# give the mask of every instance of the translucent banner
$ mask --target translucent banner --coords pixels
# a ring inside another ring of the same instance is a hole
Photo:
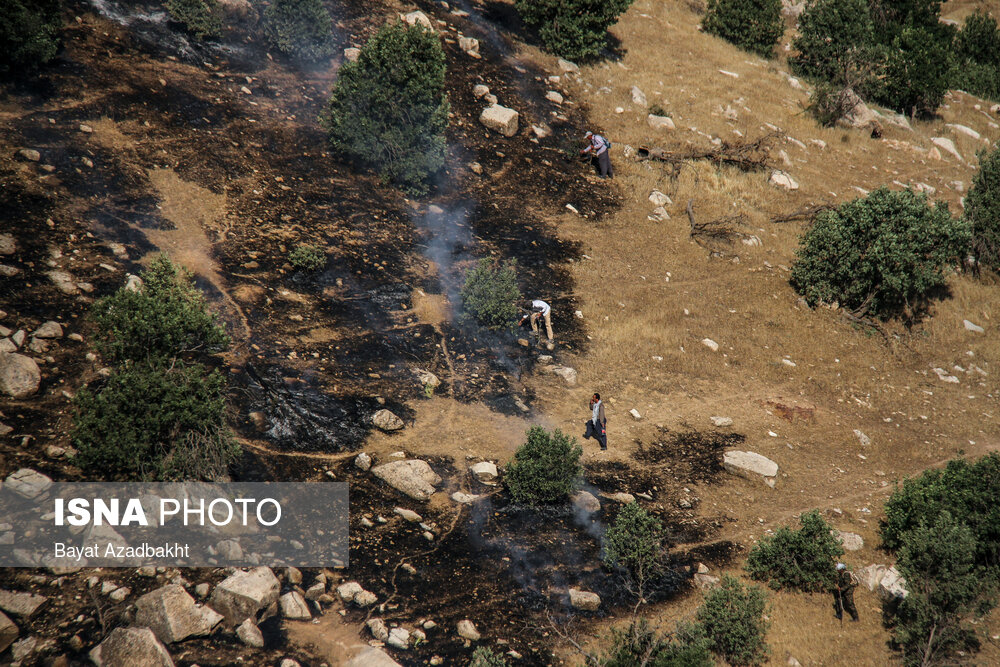
[[[347,567],[349,546],[348,525],[349,497],[347,483],[49,483],[45,477],[20,480],[13,475],[0,488],[0,567],[43,567],[246,566]]]

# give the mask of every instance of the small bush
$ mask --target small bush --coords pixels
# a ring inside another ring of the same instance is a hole
[[[326,255],[319,247],[307,244],[298,244],[289,254],[288,259],[290,264],[296,269],[311,272],[316,271],[324,267],[326,263]]]
[[[992,453],[972,463],[965,460],[952,460],[943,470],[929,469],[917,477],[904,480],[903,484],[895,490],[885,504],[885,518],[881,521],[880,532],[884,546],[891,550],[900,550],[905,544],[906,535],[921,525],[931,525],[944,511],[969,527],[975,539],[974,557],[976,563],[986,566],[1000,566],[1000,505],[996,501],[997,489],[1000,489],[1000,455]]]
[[[58,50],[60,33],[62,26],[61,14],[58,0],[3,0],[0,4],[0,44],[4,45],[0,53],[0,73],[16,72],[26,70],[33,70],[54,58]]]
[[[715,663],[711,653],[710,642],[701,625],[689,624],[680,624],[672,636],[664,636],[654,630],[644,618],[633,622],[625,629],[612,629],[612,645],[609,651],[598,660],[600,667],[636,667],[643,665],[650,667],[712,667]]]
[[[271,0],[271,3],[264,12],[264,30],[269,42],[280,52],[304,60],[318,60],[330,57],[334,51],[334,44],[331,17],[321,0]]]
[[[376,170],[385,181],[396,183],[413,194],[425,194],[429,188],[429,180],[444,166],[446,145],[444,134],[448,124],[449,104],[444,90],[446,63],[439,36],[419,25],[411,26],[398,22],[381,28],[362,49],[357,61],[345,63],[340,69],[330,100],[321,118],[334,149],[356,163]]]
[[[824,127],[832,127],[841,119],[853,111],[857,104],[857,98],[850,89],[824,82],[816,85],[807,108],[811,115]]]
[[[931,114],[940,104],[949,86],[953,60],[950,41],[934,31],[917,27],[905,27],[893,43],[886,65],[884,87],[876,93],[876,101],[912,116]]]
[[[791,588],[806,592],[823,592],[836,587],[835,559],[845,552],[831,534],[831,527],[823,519],[816,509],[800,516],[801,529],[794,531],[787,527],[781,527],[775,534],[763,538],[750,550],[746,566],[748,573],[755,579],[767,582],[772,589]]]
[[[517,451],[514,458],[505,469],[505,482],[515,502],[531,505],[555,504],[565,501],[575,488],[578,479],[583,472],[579,462],[582,455],[582,448],[571,438],[557,429],[551,434],[539,426],[532,426],[527,433],[527,440]]]
[[[76,395],[73,440],[79,451],[76,460],[84,469],[110,479],[137,481],[178,479],[218,479],[224,476],[229,465],[240,452],[224,424],[224,379],[217,371],[208,372],[200,365],[177,362],[170,368],[140,364],[131,365],[112,374],[98,393],[86,387]]]
[[[858,59],[858,52],[873,42],[873,26],[866,0],[816,0],[807,4],[799,19],[798,34],[791,46],[799,52],[788,60],[793,70],[798,75],[842,85],[847,83],[844,75]]]
[[[697,613],[697,619],[702,625],[714,651],[732,665],[752,667],[763,664],[769,652],[765,637],[769,624],[764,618],[767,605],[767,595],[761,588],[752,585],[744,586],[734,577],[724,574],[720,586],[707,593],[703,604]]]
[[[908,191],[891,191],[882,186],[865,197],[843,204],[836,209],[821,213],[802,238],[791,276],[791,283],[810,305],[838,303],[859,315],[869,314],[885,319],[901,313],[914,317],[929,298],[931,291],[945,284],[946,270],[966,256],[970,240],[968,225],[962,221],[952,219],[945,204],[929,207],[925,196]]]
[[[963,661],[960,656],[979,648],[975,630],[970,621],[977,622],[992,610],[996,602],[997,581],[995,572],[990,573],[976,563],[977,542],[971,529],[944,510],[930,525],[922,523],[904,535],[897,566],[906,581],[908,594],[899,604],[895,617],[894,640],[902,652],[905,667],[926,667],[956,664]]]
[[[720,37],[736,45],[745,50],[769,59],[772,55],[775,44],[784,32],[785,26],[781,14],[781,0],[709,0],[708,8],[703,24],[705,31]]]
[[[516,282],[516,265],[514,261],[502,262],[483,258],[466,275],[464,284],[461,291],[463,313],[480,324],[494,331],[511,328],[514,324],[517,313],[516,303],[522,298]]]
[[[984,152],[979,154],[980,168],[973,178],[972,185],[966,198],[964,216],[971,226],[972,240],[972,253],[981,266],[1000,273],[1000,149],[995,149],[991,152]]]
[[[93,306],[93,315],[97,325],[96,344],[104,356],[113,364],[123,364],[128,361],[163,361],[191,351],[214,352],[226,349],[230,339],[217,323],[215,315],[208,311],[203,294],[194,287],[190,274],[174,265],[165,255],[160,255],[141,275],[143,287],[135,292],[122,287],[115,294],[98,300]]]
[[[514,5],[525,23],[537,29],[545,50],[567,59],[581,61],[596,58],[607,44],[607,29],[616,23],[619,16],[627,10],[634,0],[517,0]]]
[[[222,29],[222,21],[221,8],[217,0],[165,0],[164,5],[172,18],[183,25],[186,31],[199,40],[220,36]]]
[[[468,667],[508,667],[508,661],[500,654],[487,647],[479,646],[474,652]]]
[[[606,532],[604,543],[604,562],[611,567],[620,567],[627,571],[631,588],[641,600],[645,591],[646,584],[660,575],[666,564],[666,534],[659,520],[634,501],[621,508],[613,524]]]

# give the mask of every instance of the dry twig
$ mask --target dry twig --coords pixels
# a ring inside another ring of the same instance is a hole
[[[655,160],[667,163],[671,166],[675,175],[679,173],[681,165],[690,161],[707,160],[717,165],[733,166],[743,171],[761,171],[769,166],[770,149],[773,141],[778,135],[774,132],[754,140],[734,142],[724,141],[719,145],[710,148],[696,149],[680,152],[673,152],[658,148],[642,146],[636,152],[638,161]]]

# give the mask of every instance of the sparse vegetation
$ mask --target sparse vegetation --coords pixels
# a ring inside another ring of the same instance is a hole
[[[129,362],[163,362],[188,352],[217,352],[228,348],[229,338],[218,323],[215,315],[208,311],[204,297],[194,285],[190,274],[183,269],[175,266],[164,254],[155,259],[141,275],[143,287],[134,291],[123,287],[112,295],[98,300],[93,306],[93,315],[98,330],[95,338],[98,348],[108,361],[121,366]]]
[[[58,0],[4,0],[0,5],[0,43],[4,44],[0,58],[0,73],[24,70],[33,70],[54,58],[58,50],[62,21]]]
[[[979,153],[980,169],[975,175],[965,203],[964,216],[971,226],[972,242],[972,253],[979,265],[995,272],[1000,272],[1000,148]]]
[[[446,67],[444,54],[437,34],[419,25],[410,26],[398,21],[380,29],[362,49],[356,62],[348,62],[341,66],[331,97],[321,119],[335,151],[349,160],[377,171],[385,181],[395,183],[414,195],[427,193],[433,176],[444,166],[446,146],[444,132],[447,127],[450,107],[444,89]]]
[[[536,506],[564,502],[575,488],[582,471],[580,463],[582,449],[575,440],[557,429],[551,433],[538,426],[532,426],[527,433],[527,440],[516,452],[514,458],[505,469],[504,480],[515,502]]]
[[[289,254],[288,259],[290,264],[296,269],[311,272],[317,271],[325,266],[326,262],[326,256],[322,249],[317,246],[308,244],[298,244]]]
[[[641,618],[629,624],[626,629],[612,629],[612,645],[608,652],[597,661],[601,667],[711,667],[715,664],[710,647],[711,643],[700,625],[683,623],[678,626],[673,634],[664,636],[649,625],[648,621]]]
[[[267,38],[274,47],[281,52],[303,60],[318,60],[330,57],[334,50],[331,18],[321,0],[272,0],[264,12],[264,27]]]
[[[514,326],[517,310],[516,304],[522,297],[516,281],[516,265],[513,261],[501,262],[483,258],[466,275],[464,284],[461,291],[463,313],[483,326],[495,331],[509,329]]]
[[[479,646],[473,653],[471,661],[468,667],[508,667],[508,662],[502,655],[487,647]]]
[[[763,537],[750,551],[746,566],[748,573],[755,579],[766,582],[773,589],[789,588],[807,592],[822,592],[834,588],[836,584],[834,564],[836,558],[843,554],[843,550],[831,533],[831,526],[814,510],[800,516],[801,529],[795,531],[785,525],[772,535]]]
[[[703,604],[697,612],[697,618],[704,629],[713,651],[732,665],[742,667],[751,667],[763,664],[769,652],[765,637],[769,624],[764,618],[767,608],[767,594],[757,586],[742,584],[733,576],[723,575],[720,586],[707,593]]]
[[[642,601],[648,584],[662,573],[666,565],[667,547],[667,536],[659,520],[634,501],[622,507],[618,513],[614,523],[606,532],[604,543],[604,562],[611,567],[621,567],[627,574],[630,590]]]
[[[857,105],[857,98],[850,89],[837,85],[825,82],[821,82],[816,85],[807,108],[811,115],[824,127],[832,127],[842,118],[851,113]]]
[[[706,32],[716,35],[748,51],[769,59],[773,54],[774,46],[783,33],[785,28],[781,13],[781,0],[709,0],[708,9],[703,22],[703,26]]]
[[[908,190],[892,191],[882,187],[861,198],[819,214],[814,224],[803,236],[791,276],[791,283],[810,305],[837,303],[859,317],[870,315],[883,319],[899,315],[916,318],[934,290],[944,285],[947,271],[964,257],[969,247],[970,235],[967,223],[952,218],[944,204],[929,206],[925,196]]]
[[[617,22],[619,16],[627,10],[634,0],[517,0],[515,6],[525,23],[537,29],[546,50],[567,59],[583,61],[597,57],[606,45],[608,28]]]
[[[182,24],[187,32],[199,40],[217,37],[221,34],[222,26],[221,9],[217,0],[165,0],[164,5],[172,19]]]

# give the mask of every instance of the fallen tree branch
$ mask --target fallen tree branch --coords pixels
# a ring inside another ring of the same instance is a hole
[[[713,249],[714,242],[732,243],[735,239],[749,239],[753,236],[738,229],[747,227],[746,217],[742,214],[726,216],[707,222],[697,222],[693,212],[693,200],[689,199],[686,210],[690,225],[690,236],[700,245],[709,249]]]
[[[778,135],[773,132],[752,141],[743,141],[735,142],[723,141],[720,145],[709,148],[695,149],[683,152],[673,152],[654,147],[640,146],[635,154],[639,161],[654,160],[665,162],[673,166],[677,173],[681,164],[692,161],[707,160],[717,165],[733,166],[743,171],[758,171],[768,168],[771,144]]]
[[[825,203],[814,206],[807,207],[790,213],[775,216],[771,218],[771,223],[783,223],[804,220],[812,222],[819,213],[836,208],[834,205]]]

